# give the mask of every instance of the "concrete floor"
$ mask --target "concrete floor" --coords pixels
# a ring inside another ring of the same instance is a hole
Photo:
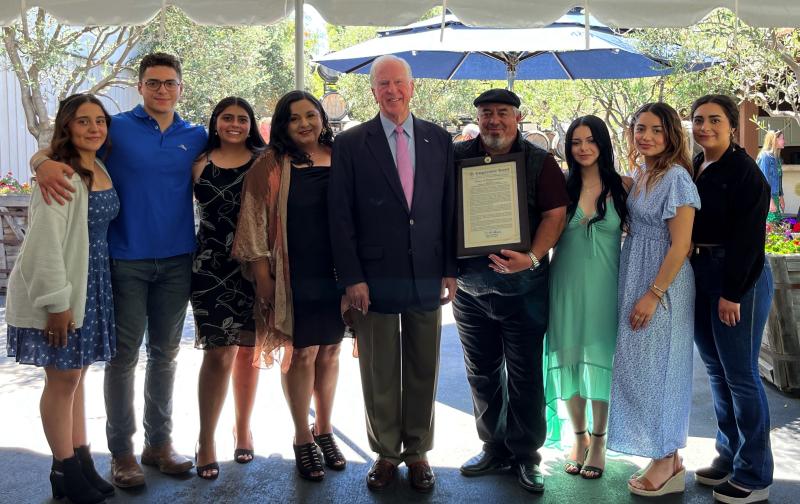
[[[262,371],[252,427],[257,458],[247,466],[233,462],[232,401],[226,403],[217,433],[217,446],[221,467],[220,479],[209,483],[191,474],[181,478],[163,476],[155,470],[146,467],[147,486],[137,491],[119,491],[110,502],[184,503],[211,502],[325,503],[398,502],[465,503],[471,502],[612,503],[647,502],[628,493],[624,482],[646,460],[609,454],[606,473],[600,481],[587,481],[563,473],[564,453],[556,448],[542,449],[547,491],[540,497],[522,491],[511,474],[468,479],[459,475],[458,466],[481,449],[476,435],[460,345],[450,311],[445,310],[436,416],[436,446],[429,456],[439,481],[433,494],[420,495],[408,488],[404,468],[396,487],[379,495],[368,492],[363,479],[373,459],[366,440],[357,361],[350,356],[351,342],[343,342],[340,379],[334,421],[341,446],[349,462],[345,472],[329,471],[323,483],[310,483],[299,478],[294,470],[291,421],[280,390],[278,369]],[[10,359],[0,356],[0,503],[42,503],[50,500],[47,478],[51,459],[38,416],[38,402],[42,384],[42,370],[18,365]],[[768,386],[772,423],[772,443],[776,459],[775,482],[771,490],[771,503],[800,502],[800,478],[797,474],[800,457],[800,399],[789,397]],[[688,472],[686,493],[655,500],[664,503],[711,503],[711,490],[694,484],[692,472],[713,459],[715,423],[707,379],[699,358],[695,355],[693,405],[688,448],[682,451]],[[202,352],[193,348],[193,322],[187,317],[176,379],[174,414],[174,442],[178,451],[191,456],[198,431],[196,384]],[[99,471],[108,474],[110,459],[105,445],[102,388],[102,365],[93,365],[87,377],[87,419]],[[142,352],[137,377],[137,417],[141,422],[144,357]],[[5,347],[4,313],[0,307],[0,349]],[[134,439],[138,453],[142,447],[141,430]]]

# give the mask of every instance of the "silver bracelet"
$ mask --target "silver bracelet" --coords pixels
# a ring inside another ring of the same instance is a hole
[[[532,263],[530,267],[529,266],[529,270],[533,270],[537,269],[540,265],[540,263],[536,256],[532,252],[528,252],[527,254],[529,258],[530,258]]]

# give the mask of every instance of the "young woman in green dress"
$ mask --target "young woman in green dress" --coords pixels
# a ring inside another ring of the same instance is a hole
[[[568,224],[559,241],[551,263],[549,324],[545,350],[546,362],[546,400],[548,408],[548,427],[551,439],[560,439],[560,424],[557,414],[558,399],[564,400],[576,437],[564,469],[567,473],[591,479],[601,478],[605,464],[605,437],[612,366],[618,324],[617,295],[620,248],[622,231],[627,219],[626,197],[633,180],[615,172],[613,148],[608,130],[602,119],[589,115],[575,119],[566,133],[566,157],[569,170],[567,182],[570,204],[567,209]],[[592,425],[588,430],[587,401],[591,401]]]

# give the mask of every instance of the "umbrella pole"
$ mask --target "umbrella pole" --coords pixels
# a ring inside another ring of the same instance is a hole
[[[304,27],[303,8],[304,0],[295,0],[295,35],[294,39],[295,43],[295,88],[298,90],[304,90]]]
[[[508,90],[513,92],[514,84],[516,75],[516,71],[514,67],[508,67],[507,74],[507,88]]]
[[[503,56],[503,58],[497,58],[506,63],[507,71],[507,89],[513,92],[514,84],[516,76],[516,70],[521,58],[524,53],[516,52],[504,52],[499,54]]]

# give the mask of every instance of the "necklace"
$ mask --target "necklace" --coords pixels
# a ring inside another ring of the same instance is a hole
[[[601,185],[602,184],[602,180],[601,182],[597,182],[597,183],[590,186],[583,186],[582,189],[587,191],[595,188]]]

